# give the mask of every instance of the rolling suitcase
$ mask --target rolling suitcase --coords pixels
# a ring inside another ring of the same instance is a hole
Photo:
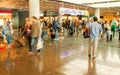
[[[55,38],[55,34],[51,34],[51,39],[54,39]]]
[[[19,38],[14,41],[17,43],[22,47],[26,46],[26,44],[25,39],[21,38]]]
[[[89,32],[87,29],[83,32],[83,37],[85,38],[89,38],[90,37]]]

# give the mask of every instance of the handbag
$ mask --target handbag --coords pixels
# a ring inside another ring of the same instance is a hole
[[[89,38],[90,37],[89,32],[89,30],[87,28],[83,33],[84,38]]]
[[[38,50],[42,48],[43,48],[43,42],[41,36],[38,40],[36,47],[38,47],[36,49]]]

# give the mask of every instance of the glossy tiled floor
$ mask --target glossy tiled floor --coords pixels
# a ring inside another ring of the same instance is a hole
[[[64,39],[62,38],[58,41],[54,41],[48,38],[45,42],[43,51],[40,56],[36,54],[32,56],[28,56],[27,53],[28,48],[26,47],[17,47],[10,50],[11,51],[7,50],[0,51],[0,75],[120,75],[120,51],[119,47],[120,45],[118,40],[114,38],[112,42],[99,41],[97,56],[97,58],[95,59],[89,59],[87,55],[88,45],[88,39],[84,39],[80,36],[78,37],[65,37]]]

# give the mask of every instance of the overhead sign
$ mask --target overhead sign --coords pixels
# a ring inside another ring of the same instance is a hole
[[[0,13],[12,13],[12,10],[0,10]]]
[[[66,8],[59,8],[59,12],[60,14],[64,14],[77,15],[82,15],[89,16],[89,12],[84,10],[79,10]]]

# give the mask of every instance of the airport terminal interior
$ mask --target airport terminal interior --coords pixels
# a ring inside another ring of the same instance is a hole
[[[0,0],[0,75],[120,75],[120,19],[120,0]],[[35,37],[31,36],[36,31]],[[94,30],[95,26],[98,27]],[[94,36],[95,34],[95,38],[91,38]],[[37,41],[34,44],[33,41]],[[30,29],[27,29],[27,25],[28,27]],[[91,50],[92,46],[94,48]],[[98,19],[96,22],[96,18]]]

